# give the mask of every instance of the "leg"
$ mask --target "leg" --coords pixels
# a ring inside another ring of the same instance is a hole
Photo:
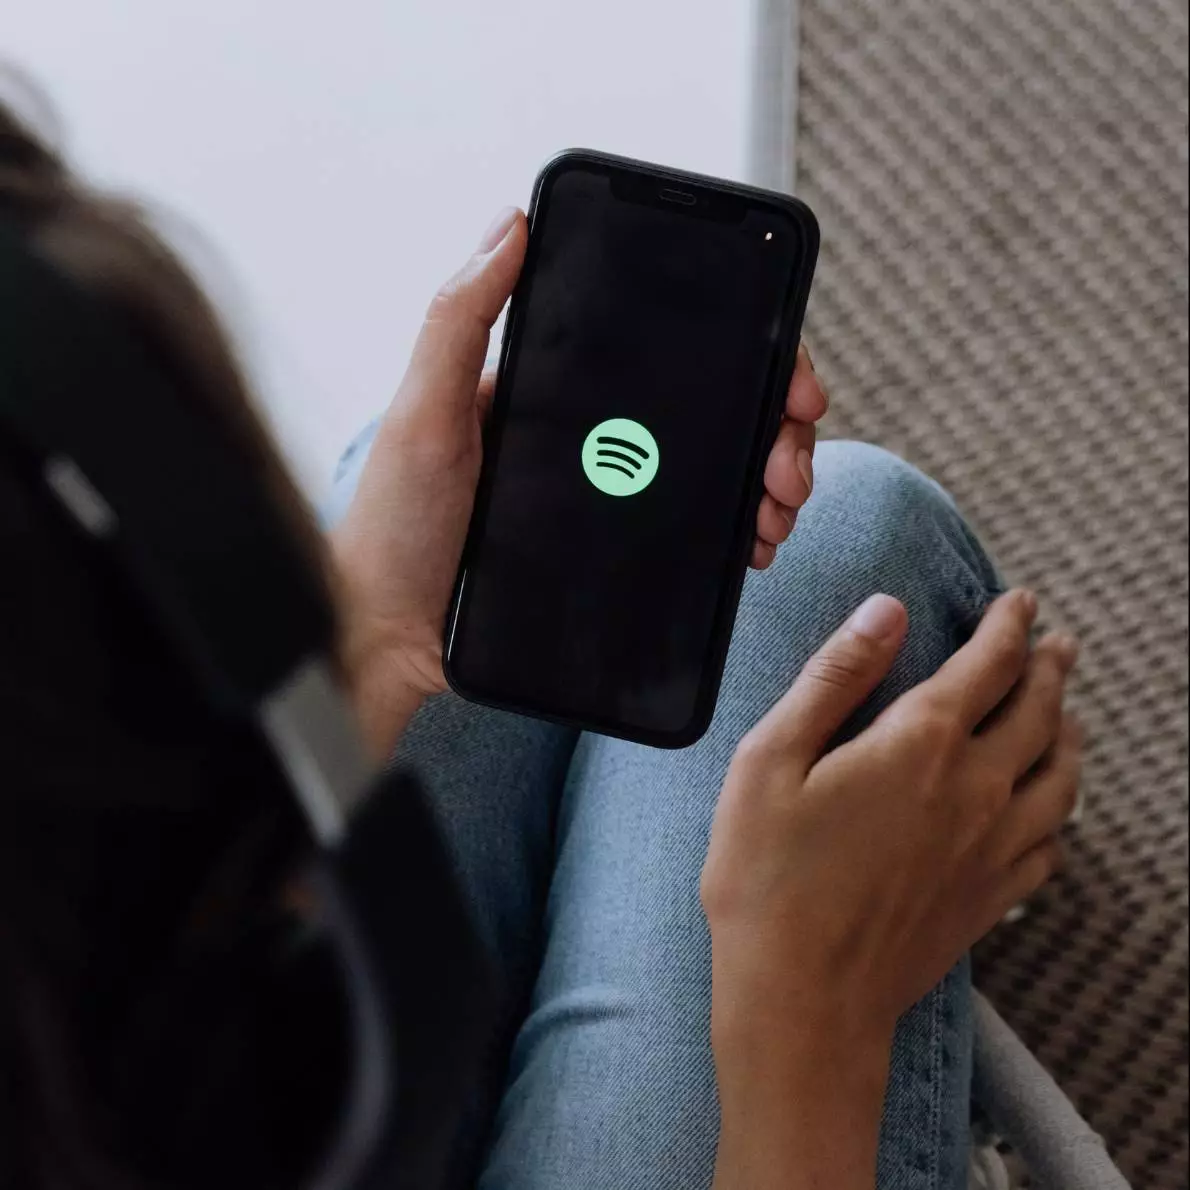
[[[698,899],[698,882],[719,787],[737,740],[788,687],[812,650],[871,592],[885,590],[905,600],[911,616],[911,635],[893,672],[859,717],[855,730],[899,694],[931,674],[969,634],[997,586],[993,569],[943,492],[911,467],[874,448],[838,443],[820,449],[818,490],[773,571],[752,577],[746,588],[715,723],[701,743],[678,754],[585,735],[576,749],[560,811],[557,862],[546,910],[546,951],[529,1013],[514,1048],[510,1076],[481,1183],[482,1190],[553,1190],[576,1185],[588,1190],[693,1190],[710,1185],[718,1131],[718,1108],[709,1046],[710,944]],[[896,1043],[881,1154],[881,1187],[941,1189],[963,1185],[970,1071],[969,975],[965,964],[901,1021]]]
[[[497,989],[491,1009],[492,1029],[482,1057],[483,1074],[467,1107],[457,1144],[458,1162],[450,1188],[472,1185],[479,1156],[500,1098],[512,1042],[526,1011],[543,950],[542,918],[554,860],[554,833],[560,796],[578,732],[469,704],[449,692],[427,703],[415,717],[397,749],[393,761],[416,770],[447,847],[479,935],[496,973]]]

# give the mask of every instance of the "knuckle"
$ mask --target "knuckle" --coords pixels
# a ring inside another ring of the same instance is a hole
[[[719,865],[708,862],[704,867],[700,877],[699,888],[700,902],[708,919],[719,916],[724,905],[725,899],[724,882],[719,873]]]
[[[1039,695],[1047,710],[1053,717],[1057,726],[1061,726],[1063,702],[1065,693],[1065,676],[1062,672],[1056,659],[1048,655],[1037,663],[1042,667],[1038,682]]]
[[[1012,676],[1020,673],[1025,667],[1027,656],[1027,638],[1015,622],[994,636],[989,646],[988,657],[988,665],[998,675]]]
[[[454,312],[462,299],[464,289],[461,277],[456,274],[441,284],[430,301],[427,313],[427,321],[435,321]]]
[[[763,725],[758,725],[745,734],[736,746],[732,761],[732,768],[746,770],[764,769],[770,762],[773,754],[773,747]]]
[[[917,776],[915,783],[923,803],[933,803],[945,800],[953,785],[952,772],[957,753],[956,740],[957,736],[954,716],[942,710],[936,710],[925,704],[899,716],[890,723],[894,733],[897,755],[912,766]]]
[[[859,645],[849,645],[819,653],[810,659],[804,672],[809,681],[837,689],[849,690],[863,672],[866,655]]]
[[[1039,742],[1049,745],[1061,740],[1064,729],[1064,682],[1052,658],[1042,655],[1030,660],[1026,677],[1020,689],[1018,699],[1010,712],[1010,717],[1024,728],[1030,748]]]
[[[962,809],[963,818],[972,833],[977,837],[986,835],[1003,813],[1012,796],[1012,784],[993,770],[984,770],[974,777],[965,793]]]
[[[426,315],[426,321],[431,323],[452,322],[470,322],[479,316],[475,308],[473,279],[469,265],[441,284],[431,300]]]
[[[999,816],[1008,805],[1012,797],[1013,787],[1011,780],[1001,773],[993,770],[988,770],[977,780],[974,800],[984,819],[989,822]]]
[[[956,707],[951,700],[939,693],[930,693],[921,699],[914,720],[914,729],[918,740],[923,747],[931,751],[949,750],[962,736],[962,723]]]
[[[716,855],[712,852],[702,870],[699,882],[700,903],[708,923],[713,926],[729,920],[740,912],[746,902],[746,886],[738,866],[728,858],[732,849],[726,848],[722,854]]]

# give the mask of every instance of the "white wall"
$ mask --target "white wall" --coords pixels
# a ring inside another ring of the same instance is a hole
[[[312,494],[323,494],[333,462],[355,428],[385,403],[395,384],[429,296],[470,250],[496,209],[509,202],[526,203],[538,164],[557,149],[579,144],[739,177],[746,153],[750,6],[745,0],[205,0],[0,0],[0,55],[33,76],[56,106],[77,159],[103,181],[129,187],[197,226],[206,243],[205,264],[244,344],[282,438]]]

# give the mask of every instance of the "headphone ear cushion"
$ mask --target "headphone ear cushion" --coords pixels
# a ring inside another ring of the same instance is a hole
[[[345,973],[332,940],[294,917],[273,913],[245,922],[242,931],[173,970],[151,999],[138,1003],[134,1029],[118,1055],[124,1080],[115,1079],[111,1101],[131,1128],[126,1150],[137,1170],[157,1183],[185,1190],[205,1190],[216,1185],[233,1190],[303,1187],[335,1144],[352,1074],[352,1040]]]

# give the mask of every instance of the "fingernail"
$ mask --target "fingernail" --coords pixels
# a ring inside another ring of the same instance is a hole
[[[812,493],[814,484],[813,460],[808,450],[802,449],[797,453],[796,465],[806,485],[807,491],[807,497]]]
[[[899,632],[903,623],[904,609],[898,600],[886,594],[878,594],[870,597],[854,612],[848,621],[847,626],[854,634],[881,642]]]
[[[501,211],[493,221],[480,241],[478,252],[483,253],[490,252],[498,246],[506,236],[513,225],[519,213],[518,209],[514,207],[507,207]]]
[[[1039,606],[1038,599],[1035,593],[1030,590],[1021,590],[1018,596],[1022,607],[1027,617],[1031,620],[1037,616]]]

